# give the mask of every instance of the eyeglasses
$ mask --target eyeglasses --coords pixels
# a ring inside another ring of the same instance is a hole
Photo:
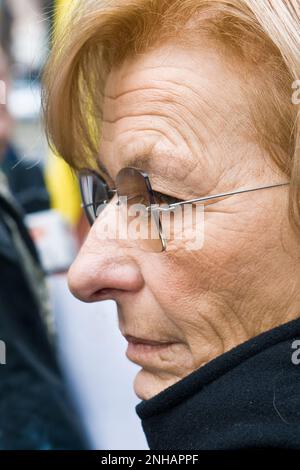
[[[97,218],[113,200],[115,198],[117,206],[126,206],[127,224],[133,224],[137,230],[137,221],[139,225],[138,233],[144,235],[135,238],[137,244],[142,250],[158,253],[166,250],[168,242],[176,238],[176,230],[168,230],[168,235],[166,235],[163,225],[164,214],[172,212],[173,217],[180,208],[187,205],[194,206],[200,203],[204,206],[216,203],[228,197],[244,193],[285,186],[289,185],[288,182],[246,189],[242,189],[194,199],[186,200],[179,200],[157,192],[152,189],[151,183],[148,175],[137,168],[127,167],[120,170],[116,177],[115,188],[110,188],[107,182],[96,172],[89,170],[84,170],[79,173],[79,180],[82,199],[85,212],[90,225],[93,225]]]

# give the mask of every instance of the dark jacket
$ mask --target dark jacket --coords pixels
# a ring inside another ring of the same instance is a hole
[[[264,449],[268,448],[287,449],[300,449],[300,363],[299,344],[293,342],[300,339],[300,318],[260,335],[213,360],[182,380],[151,399],[140,403],[137,407],[150,448],[160,450],[209,450]]]
[[[22,208],[25,213],[31,213],[50,209],[50,198],[46,188],[43,173],[40,166],[41,165],[30,163],[21,159],[12,145],[9,145],[5,153],[1,166],[3,171],[7,178],[8,184],[11,192],[16,201]]]
[[[85,445],[77,418],[65,389],[53,348],[49,339],[38,299],[34,294],[15,243],[11,227],[13,223],[17,235],[21,238],[38,270],[39,262],[35,248],[23,223],[21,213],[0,194],[0,340],[6,343],[6,365],[0,365],[0,450],[21,449],[83,449]]]

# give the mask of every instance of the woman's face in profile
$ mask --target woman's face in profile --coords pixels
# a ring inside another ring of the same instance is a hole
[[[97,235],[97,229],[104,220],[99,216],[70,272],[69,281],[72,292],[86,302],[113,299],[117,302],[120,330],[129,342],[127,357],[142,367],[135,380],[135,391],[140,398],[148,399],[179,380],[215,357],[264,330],[282,322],[283,312],[287,315],[283,288],[288,298],[292,289],[282,281],[291,268],[291,254],[296,244],[287,220],[287,188],[278,188],[233,196],[207,207],[205,211],[203,247],[197,250],[187,250],[184,240],[169,244],[166,252],[151,253],[124,246],[116,240],[102,241]],[[228,67],[213,48],[193,50],[176,45],[167,45],[125,63],[110,73],[105,92],[103,134],[99,159],[114,182],[118,171],[135,161],[137,166],[148,173],[154,190],[177,199],[183,200],[240,189],[279,183],[285,180],[259,145],[246,98],[242,69]],[[296,315],[292,307],[288,314]]]

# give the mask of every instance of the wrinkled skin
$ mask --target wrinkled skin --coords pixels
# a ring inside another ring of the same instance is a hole
[[[69,274],[70,290],[80,299],[87,303],[113,298],[117,302],[120,329],[123,334],[172,344],[157,353],[131,354],[130,359],[142,366],[134,383],[136,394],[142,399],[149,399],[217,356],[261,332],[299,316],[300,268],[298,240],[289,225],[287,215],[288,186],[230,197],[206,208],[203,249],[187,251],[184,241],[174,244],[170,243],[166,252],[158,254],[127,247],[117,240],[100,241],[96,231],[102,220],[101,214],[92,228]],[[287,181],[256,142],[242,89],[241,79],[229,70],[214,50],[194,50],[172,45],[167,45],[157,50],[138,56],[112,71],[107,82],[105,93],[103,136],[99,158],[114,182],[117,172],[137,157],[142,169],[145,154],[150,157],[143,167],[147,170],[155,190],[182,199]]]

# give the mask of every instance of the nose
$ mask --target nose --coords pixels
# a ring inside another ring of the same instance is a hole
[[[100,239],[97,235],[97,224],[102,223],[98,219],[90,231],[90,232],[77,257],[69,271],[68,278],[69,288],[74,296],[85,302],[93,302],[110,299],[117,300],[120,295],[125,293],[132,294],[137,292],[144,286],[144,280],[137,259],[133,257],[132,251],[124,246],[116,240],[106,240]]]

